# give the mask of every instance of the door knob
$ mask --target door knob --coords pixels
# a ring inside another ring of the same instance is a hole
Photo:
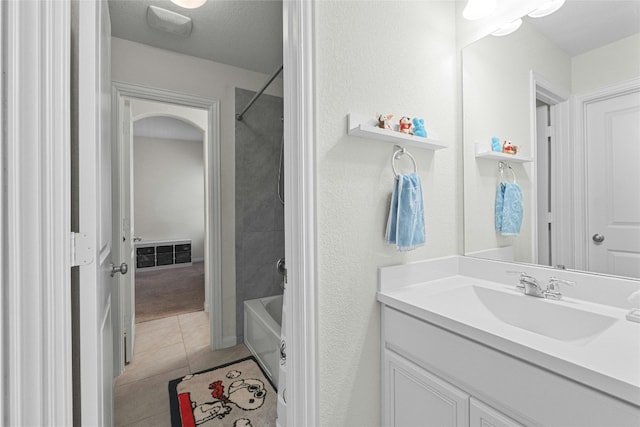
[[[123,275],[127,273],[128,271],[128,266],[126,263],[122,263],[119,267],[113,264],[111,264],[111,272],[110,274],[112,278],[116,273],[119,273]]]
[[[605,236],[597,233],[592,236],[592,240],[597,243],[600,243],[604,241],[605,240]]]

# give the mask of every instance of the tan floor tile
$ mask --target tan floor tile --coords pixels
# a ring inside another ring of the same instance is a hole
[[[172,326],[179,325],[179,321],[177,316],[169,316],[171,317],[162,318],[140,323],[136,323],[136,333],[143,333],[151,330],[168,328]]]
[[[203,311],[199,311],[197,312],[189,313],[178,315],[178,319],[180,326],[184,328],[202,326],[209,327],[209,316],[207,312]]]
[[[166,326],[143,329],[142,331],[136,328],[134,351],[136,356],[141,353],[151,351],[155,351],[161,348],[174,344],[178,344],[183,342],[182,332],[178,322],[169,322]]]
[[[203,311],[201,312],[190,313],[178,316],[180,325],[182,331],[183,339],[187,353],[191,352],[195,349],[209,345],[210,341],[210,329],[208,313]]]
[[[121,385],[142,379],[147,378],[166,372],[181,368],[188,367],[188,363],[185,349],[183,344],[179,343],[163,347],[156,350],[138,353],[130,364],[126,366],[125,371],[117,380],[116,384]]]
[[[164,414],[158,414],[158,415],[147,418],[127,425],[122,427],[171,427],[171,421],[170,417]]]
[[[182,377],[188,373],[186,368],[176,369],[155,376],[115,387],[114,393],[115,415],[115,426],[136,425],[151,425],[155,426],[170,425],[170,410],[168,384],[170,380]],[[143,424],[154,420],[158,422],[151,424]]]
[[[249,356],[251,353],[243,343],[229,348],[219,350],[212,352],[208,346],[207,346],[194,350],[188,354],[189,367],[191,374],[205,370]]]
[[[207,313],[202,311],[136,324],[136,345],[134,361],[126,367],[124,374],[117,378],[115,392],[115,426],[126,427],[167,427],[171,424],[168,392],[168,381],[188,374],[205,370],[249,356],[251,352],[242,344],[213,352],[209,348],[209,318]]]

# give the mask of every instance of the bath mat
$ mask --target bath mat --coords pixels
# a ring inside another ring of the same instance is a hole
[[[218,367],[169,381],[169,390],[172,427],[216,426],[241,427],[264,427],[276,425],[277,393],[253,356],[244,358]]]

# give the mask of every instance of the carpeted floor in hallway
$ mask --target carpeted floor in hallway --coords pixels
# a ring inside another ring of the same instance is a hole
[[[161,318],[204,310],[204,262],[198,262],[191,266],[152,271],[146,271],[136,272],[135,281],[136,292],[135,299],[136,323],[140,323]]]

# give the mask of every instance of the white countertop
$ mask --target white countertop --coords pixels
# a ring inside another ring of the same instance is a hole
[[[513,286],[458,274],[423,282],[393,287],[382,287],[377,298],[381,303],[470,339],[628,402],[640,407],[640,324],[625,320],[629,310],[566,297],[559,301],[547,300],[523,295]],[[557,304],[614,318],[611,325],[601,332],[583,339],[569,341],[552,338],[508,324],[487,312],[463,309],[462,301],[457,305],[440,297],[443,293],[472,285],[513,294],[515,297],[530,298],[541,304]]]

